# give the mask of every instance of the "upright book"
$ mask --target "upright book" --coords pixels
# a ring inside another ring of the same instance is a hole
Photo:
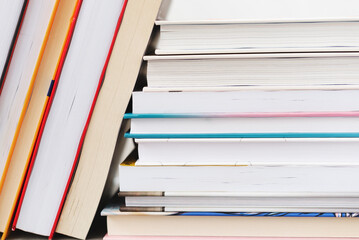
[[[65,42],[66,36],[71,37],[71,33],[69,27],[76,4],[77,0],[61,1],[59,5],[44,53],[43,60],[40,65],[38,73],[36,77],[32,94],[19,134],[10,163],[8,172],[4,182],[4,186],[0,195],[0,231],[6,231],[10,226],[13,215],[20,192],[35,142],[37,134],[39,130],[39,122],[41,121],[43,113],[43,107],[47,99],[48,90],[60,59],[61,52],[66,51]],[[6,234],[5,232],[3,239]]]
[[[48,38],[59,1],[58,0],[44,1],[46,0],[30,2],[24,19],[23,26],[19,34],[18,42],[13,54],[12,62],[9,67],[2,93],[0,96],[0,172],[1,176],[0,185],[0,192],[3,185],[14,149],[32,92],[34,84]]]
[[[22,21],[26,11],[28,0],[20,0],[10,1],[4,0],[0,2],[0,29],[2,29],[0,44],[0,95],[2,90],[3,85],[11,59],[13,52],[15,46],[17,41],[19,30],[21,29]]]
[[[56,231],[63,234],[79,238],[85,238],[91,225],[94,216],[98,207],[113,155],[122,119],[127,106],[142,63],[142,59],[150,37],[161,1],[159,0],[129,0],[127,4],[123,20],[121,25],[119,31],[101,90],[97,100],[84,142],[77,170],[64,206]]]
[[[57,86],[50,98],[51,108],[47,108],[46,122],[40,132],[41,138],[35,147],[33,155],[34,164],[27,177],[18,210],[14,225],[23,230],[49,236],[55,222],[68,181],[71,177],[73,166],[83,130],[86,123],[99,81],[116,28],[116,24],[122,10],[123,0],[114,0],[105,2],[93,1],[83,1],[73,35]]]

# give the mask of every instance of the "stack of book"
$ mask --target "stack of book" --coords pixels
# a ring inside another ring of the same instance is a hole
[[[356,173],[359,169],[357,150],[359,146],[359,51],[359,24],[358,3],[354,1],[324,0],[272,0],[264,1],[254,0],[194,1],[171,0],[163,2],[157,23],[161,29],[155,55],[143,58],[147,63],[147,87],[141,92],[133,92],[133,113],[124,116],[131,119],[131,129],[127,137],[134,138],[138,146],[138,157],[128,158],[119,167],[119,185],[122,204],[116,203],[103,211],[108,221],[108,239],[145,236],[161,236],[304,237],[358,237],[359,187],[355,183],[359,181]]]
[[[111,0],[105,1],[83,0],[0,0],[0,143],[0,231],[4,240],[12,229],[18,229],[52,238],[55,232],[82,239],[86,237],[98,207],[104,189],[122,120],[140,69],[140,65],[154,25],[161,0]]]

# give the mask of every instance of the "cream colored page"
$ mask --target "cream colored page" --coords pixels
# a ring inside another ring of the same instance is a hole
[[[109,230],[108,235],[161,235],[174,236],[178,235],[183,236],[235,236],[258,237],[284,237],[283,239],[290,237],[359,237],[359,233],[358,229],[359,219],[347,217],[342,218],[328,217],[266,217],[232,217],[196,216],[195,218],[190,216],[171,217],[161,216],[107,216],[107,225]]]
[[[114,150],[118,133],[124,113],[131,95],[142,61],[142,57],[146,48],[161,1],[159,0],[129,0],[126,10],[107,71],[105,80],[98,99],[96,105],[84,143],[81,156],[77,170],[57,227],[57,232],[75,237],[84,239],[87,234],[98,206],[106,179]]]

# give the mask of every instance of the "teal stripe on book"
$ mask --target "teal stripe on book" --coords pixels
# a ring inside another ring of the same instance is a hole
[[[200,134],[140,134],[126,133],[124,137],[131,138],[189,138],[359,138],[359,132],[343,132],[339,133],[226,133]]]

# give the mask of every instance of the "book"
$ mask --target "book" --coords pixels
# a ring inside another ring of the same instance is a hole
[[[156,235],[150,236],[145,236],[135,235],[131,236],[123,235],[108,235],[106,234],[103,239],[104,240],[138,240],[142,239],[149,240],[200,240],[283,240],[283,238],[281,237],[239,237],[209,236],[202,236],[204,237],[198,236],[154,236]],[[297,237],[289,237],[291,238],[286,237],[286,239],[299,240],[323,240],[328,238],[311,238],[307,237],[303,238]],[[332,237],[329,239],[334,240],[345,240],[343,239],[353,240],[353,238],[332,238]]]
[[[56,217],[53,225],[51,231],[49,238],[51,238],[54,236],[56,229],[60,216],[63,207],[74,175],[78,164],[78,160],[81,153],[82,148],[84,141],[94,109],[104,78],[114,46],[122,21],[127,4],[127,0],[124,0],[122,4],[122,9],[116,25],[114,34],[112,38],[110,46],[100,77],[96,90],[95,94],[93,98],[90,110],[88,114],[84,129],[83,129],[78,147],[77,148],[76,155],[72,166],[70,175],[67,181],[66,185]],[[121,141],[118,142],[121,144]],[[126,144],[123,145],[127,146]]]
[[[141,165],[137,166],[134,159],[129,158],[119,166],[119,187],[120,191],[130,191],[135,192],[148,191],[175,192],[179,191],[190,192],[229,192],[284,192],[309,193],[307,192],[328,193],[352,193],[357,191],[357,187],[350,183],[356,181],[356,173],[358,166],[356,163],[348,164],[339,162],[333,165],[329,164],[318,164],[312,163],[305,164],[286,162],[263,164],[220,165],[208,165],[198,164],[186,165],[184,161],[175,165],[158,165],[152,164],[151,166]]]
[[[158,55],[165,54],[181,54],[246,53],[283,52],[312,52],[345,51],[357,51],[359,46],[357,43],[359,36],[355,31],[359,24],[357,20],[349,20],[345,18],[334,20],[321,19],[315,20],[280,20],[264,19],[260,21],[242,20],[238,14],[237,19],[217,21],[212,20],[202,21],[170,22],[172,21],[157,21],[156,23],[160,28],[160,34],[155,53]],[[274,2],[272,8],[278,7]]]
[[[104,81],[95,106],[94,111],[85,138],[77,170],[63,208],[56,231],[56,232],[78,238],[85,238],[87,234],[100,201],[114,151],[119,130],[125,110],[127,106],[136,80],[139,72],[142,59],[150,37],[161,1],[159,0],[129,0],[127,4],[125,13],[123,18],[106,73]]]
[[[229,113],[233,114],[246,113],[262,113],[317,112],[341,112],[352,111],[354,112],[359,110],[359,104],[352,100],[359,98],[359,92],[357,88],[342,89],[339,87],[327,89],[314,89],[294,90],[274,89],[238,90],[238,88],[232,88],[228,91],[224,90],[210,91],[166,92],[162,91],[158,92],[133,92],[132,96],[133,102],[133,114],[180,114]]]
[[[282,237],[287,239],[289,237],[335,237],[341,238],[346,237],[358,237],[357,229],[358,219],[356,214],[316,213],[268,213],[264,212],[240,213],[192,213],[170,212],[123,212],[119,211],[119,205],[116,203],[107,206],[101,214],[107,218],[107,227],[109,236],[121,235],[132,236],[155,236],[159,238],[176,236],[191,237],[210,236],[215,239],[215,237],[246,237],[250,239],[258,237]]]
[[[23,25],[18,38],[16,49],[14,50],[12,62],[9,68],[3,88],[3,92],[0,96],[0,172],[1,176],[0,185],[0,191],[2,189],[12,155],[26,111],[28,103],[30,99],[34,83],[48,38],[59,1],[53,0],[51,1],[39,1],[29,4],[23,21]],[[28,52],[25,56],[24,52]]]
[[[147,79],[148,87],[161,88],[175,88],[184,89],[194,87],[212,87],[255,86],[308,86],[343,85],[357,85],[359,73],[358,68],[359,60],[359,56],[357,52],[337,53],[325,52],[327,53],[288,53],[266,54],[229,54],[207,55],[179,55],[157,56],[147,56],[144,58],[147,62]]]
[[[358,212],[358,208],[354,207],[355,208],[348,207],[348,208],[340,206],[341,207],[318,207],[316,204],[316,207],[297,207],[269,206],[246,206],[242,207],[230,206],[212,206],[208,207],[202,206],[184,206],[180,205],[178,206],[171,206],[149,207],[139,207],[137,206],[133,207],[121,206],[120,209],[121,212],[128,212],[132,213],[141,212],[172,212],[195,213],[206,213],[204,214],[219,212],[225,213],[242,212],[257,212],[255,211],[264,212],[272,212],[305,213],[310,213],[314,211],[325,212]]]
[[[212,134],[231,133],[270,133],[316,132],[359,132],[359,113],[355,112],[301,112],[273,113],[268,112],[264,113],[236,113],[228,114],[222,113],[216,114],[212,113],[194,114],[134,114],[129,113],[124,116],[125,119],[131,119],[131,127],[130,134],[145,134],[149,135],[156,134],[203,134],[208,133]]]
[[[0,95],[2,90],[2,89],[7,72],[17,40],[19,31],[20,31],[27,6],[28,2],[27,0],[19,0],[17,1],[1,1],[0,4],[0,29],[2,29],[3,34],[4,38],[1,39],[0,46]]]
[[[10,226],[22,185],[31,156],[33,148],[39,128],[39,123],[42,117],[43,111],[43,107],[46,101],[49,86],[56,70],[57,64],[60,57],[62,47],[65,41],[70,21],[77,1],[73,0],[69,1],[61,1],[58,7],[50,33],[49,38],[44,51],[43,60],[40,65],[35,81],[32,94],[27,109],[11,159],[8,172],[5,179],[3,188],[0,195],[0,232],[6,232]]]
[[[344,3],[336,0],[325,1],[321,0],[309,1],[295,1],[272,0],[268,1],[228,0],[223,1],[219,4],[213,0],[205,1],[201,0],[194,3],[177,0],[164,0],[156,23],[160,26],[160,35],[155,54],[193,54],[226,53],[285,52],[302,52],[339,51],[357,51],[356,43],[348,43],[356,38],[353,33],[346,32],[344,25],[348,26],[358,21],[358,14],[350,8],[357,8],[357,2],[349,0]],[[322,11],[324,5],[327,11]]]
[[[243,20],[253,21],[274,20],[311,20],[326,19],[331,20],[340,18],[353,19],[358,18],[358,12],[355,10],[359,4],[354,0],[304,0],[293,0],[289,1],[283,0],[271,0],[267,1],[255,0],[223,0],[220,5],[217,0],[196,0],[196,2],[179,0],[163,0],[157,20],[162,20],[175,22],[184,21],[226,20],[231,20],[239,18]]]
[[[86,1],[82,3],[71,42],[56,90],[51,100],[51,105],[44,128],[40,130],[41,138],[39,144],[35,146],[33,157],[35,161],[28,178],[26,180],[14,223],[17,228],[42,235],[49,236],[55,222],[67,184],[69,177],[71,180],[72,167],[80,140],[91,106],[107,56],[116,27],[117,20],[121,15],[123,1],[118,0],[104,2],[92,1]]]
[[[334,194],[330,195],[313,193],[311,194],[278,193],[270,193],[262,194],[260,193],[250,194],[223,193],[220,197],[220,193],[204,192],[195,193],[193,197],[191,193],[184,192],[187,194],[172,192],[168,193],[164,192],[162,196],[153,196],[149,195],[143,196],[123,196],[124,204],[124,208],[160,208],[165,211],[171,211],[171,208],[183,209],[199,209],[201,212],[212,209],[237,209],[259,209],[264,208],[271,209],[287,209],[289,208],[294,209],[298,212],[304,212],[309,209],[321,212],[325,209],[330,212],[341,212],[341,209],[354,209],[357,207],[358,197],[356,194],[347,195],[343,194]],[[120,205],[120,210],[123,208]]]
[[[194,134],[189,134],[177,139],[177,135],[168,135],[163,138],[154,139],[152,134],[147,138],[135,140],[138,145],[138,152],[139,158],[136,162],[136,166],[147,165],[235,165],[245,165],[252,166],[272,164],[289,164],[293,165],[298,164],[319,165],[317,164],[327,165],[358,164],[356,150],[359,146],[359,136],[352,138],[340,138],[340,136],[333,134],[324,135],[322,138],[312,138],[308,134],[301,138],[296,138],[295,133],[293,138],[280,137],[276,138],[276,133],[268,133],[268,138],[252,137],[253,135],[248,134],[238,138],[235,134],[230,135],[214,134],[214,138],[200,138]]]

